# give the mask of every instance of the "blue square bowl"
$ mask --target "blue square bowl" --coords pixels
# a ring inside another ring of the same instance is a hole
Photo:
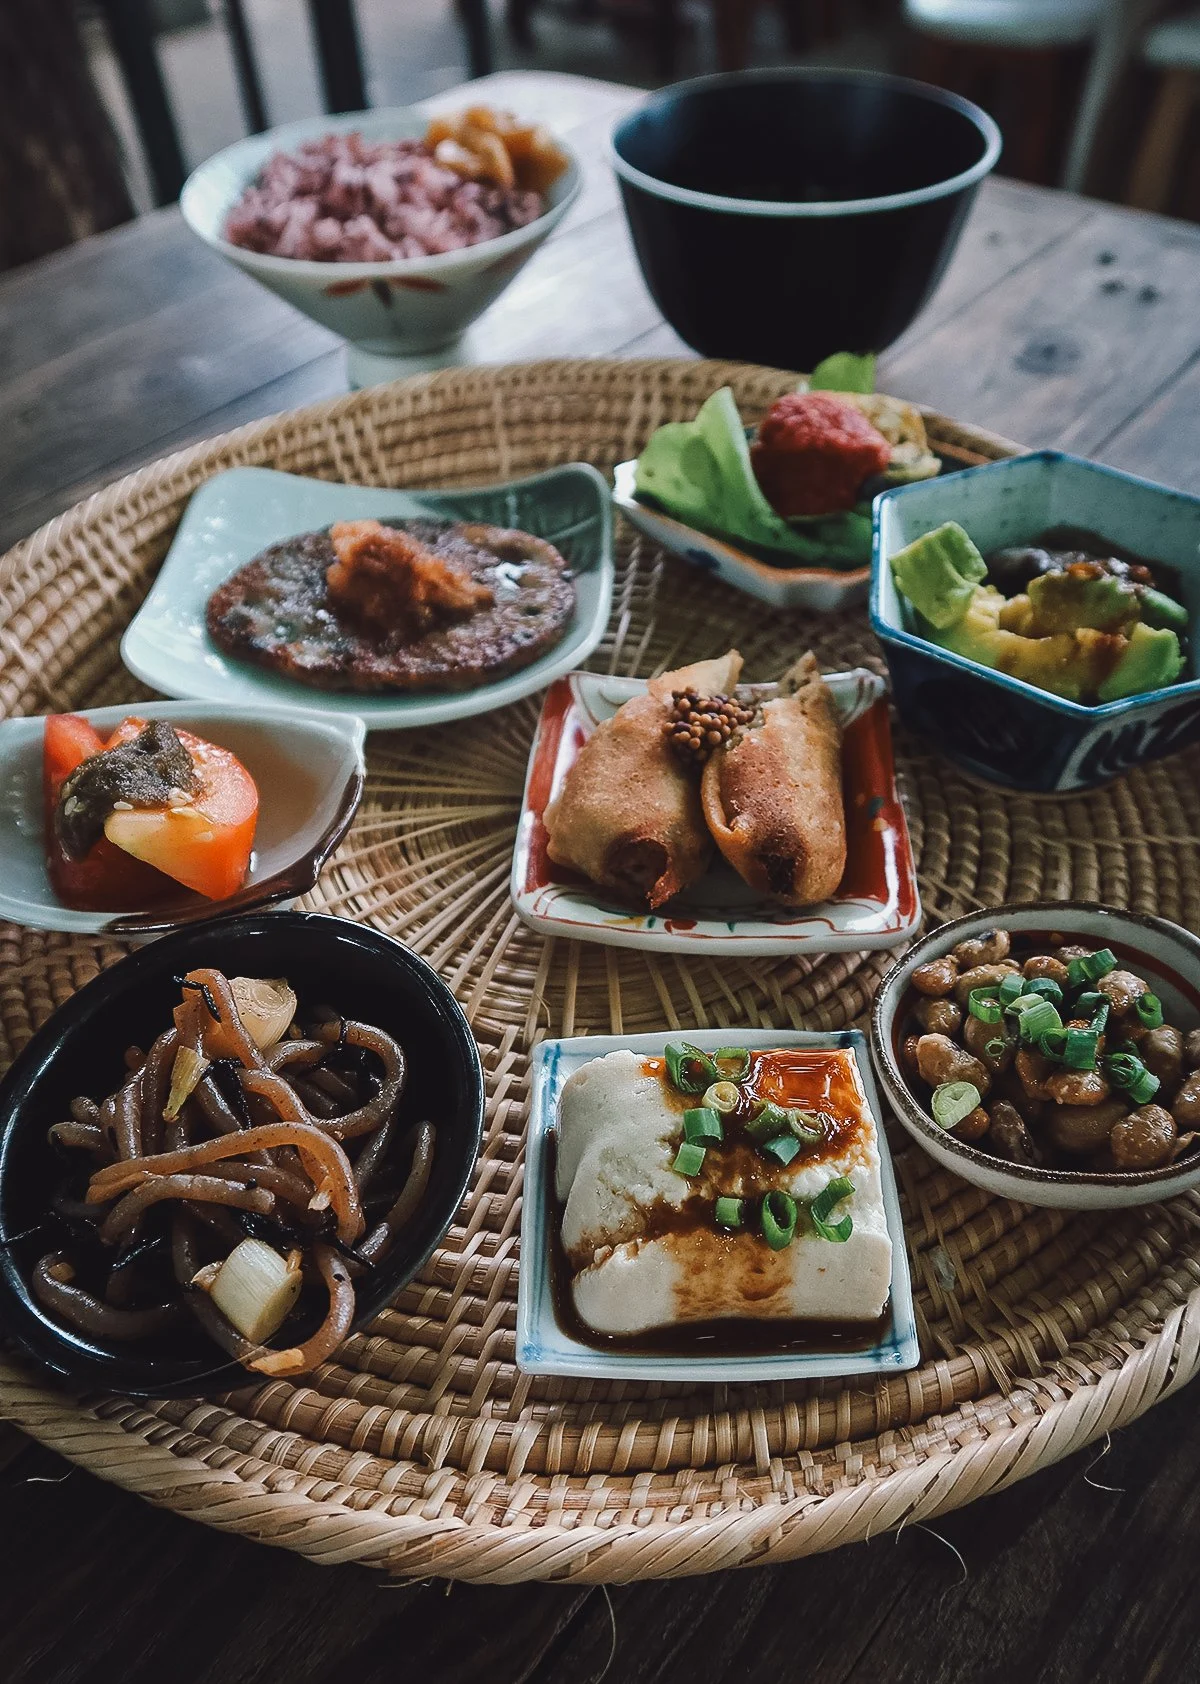
[[[917,633],[891,576],[890,557],[918,537],[950,520],[961,524],[982,552],[1031,540],[1051,526],[1069,525],[1089,530],[1148,559],[1167,563],[1178,571],[1190,619],[1188,672],[1195,673],[1200,621],[1200,499],[1060,452],[1042,451],[885,492],[875,500],[870,618],[889,665],[896,708],[907,725],[968,771],[1006,787],[1039,792],[1066,792],[1100,785],[1142,763],[1167,756],[1200,738],[1200,680],[1192,677],[1175,685],[1098,706],[1082,706],[936,646]]]

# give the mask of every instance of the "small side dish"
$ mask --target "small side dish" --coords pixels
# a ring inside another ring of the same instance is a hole
[[[433,1168],[437,1133],[428,1120],[412,1129],[405,1174],[395,1179],[398,1112],[408,1073],[404,1049],[373,1024],[343,1018],[334,1006],[298,999],[285,980],[232,977],[206,965],[185,974],[172,1020],[146,1049],[129,1048],[126,1080],[110,1095],[79,1095],[48,1133],[64,1164],[61,1183],[39,1229],[46,1247],[32,1268],[32,1294],[52,1321],[95,1340],[121,1345],[155,1338],[195,1321],[215,1346],[258,1375],[306,1373],[330,1356],[350,1329],[355,1309],[355,1279],[378,1264],[420,1209]]]
[[[780,396],[749,439],[730,388],[722,387],[705,402],[694,421],[668,423],[652,434],[636,463],[635,496],[696,529],[744,545],[752,555],[784,568],[804,564],[840,568],[862,567],[869,559],[871,547],[870,501],[879,488],[937,475],[941,464],[929,448],[921,415],[913,406],[872,391],[874,360],[839,354],[819,366],[802,389]]]
[[[789,906],[809,905],[830,897],[842,878],[847,852],[841,769],[841,729],[827,688],[811,655],[803,657],[776,686],[736,688],[743,660],[733,649],[724,656],[663,674],[618,709],[585,743],[545,815],[550,860],[580,872],[619,900],[651,912],[696,883],[709,868],[716,848],[751,887]]]
[[[293,151],[273,154],[227,215],[223,236],[235,246],[279,257],[325,262],[371,262],[424,257],[470,247],[527,225],[545,213],[545,192],[568,166],[566,158],[543,128],[480,104],[452,117],[434,117],[422,139],[372,140],[357,132],[330,132],[302,143]]]
[[[161,719],[150,721],[130,714],[105,738],[81,715],[51,715],[45,720],[43,759],[45,847],[49,878],[62,903],[75,909],[120,911],[163,903],[183,886],[211,900],[227,899],[242,887],[250,863],[258,814],[258,792],[251,775],[231,751]]]
[[[722,1048],[710,1054],[687,1042],[668,1044],[662,1057],[642,1058],[631,1051],[613,1052],[578,1069],[563,1087],[559,1111],[556,1174],[561,1243],[574,1315],[592,1337],[619,1342],[688,1329],[737,1345],[739,1322],[872,1324],[883,1315],[888,1297],[893,1252],[883,1207],[876,1133],[851,1051]]]
[[[551,543],[525,532],[479,523],[361,519],[337,521],[325,531],[303,533],[267,548],[219,586],[207,603],[207,629],[219,649],[311,687],[351,691],[461,691],[480,687],[530,666],[562,640],[575,608],[576,588],[564,558]]]
[[[945,955],[917,967],[911,978],[913,993],[902,1021],[901,1063],[936,1124],[982,1150],[1012,1162],[1065,1169],[1084,1167],[1097,1172],[1155,1170],[1195,1153],[1200,1132],[1200,1031],[1184,1032],[1166,1019],[1161,998],[1108,948],[1095,949],[1057,934],[1012,938],[1004,927],[960,941]]]
[[[984,557],[960,524],[950,521],[918,538],[890,557],[891,572],[922,636],[952,652],[1074,702],[1092,706],[1171,686],[1185,676],[1188,611],[1179,599],[1173,569],[1134,554],[1092,532],[1066,527],[1050,528],[1027,543],[1002,547]]]

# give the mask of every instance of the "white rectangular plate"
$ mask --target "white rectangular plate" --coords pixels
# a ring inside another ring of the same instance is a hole
[[[535,1048],[530,1122],[527,1134],[523,1195],[516,1338],[516,1366],[530,1374],[567,1375],[599,1380],[626,1379],[691,1382],[760,1382],[902,1371],[919,1366],[920,1355],[898,1193],[864,1034],[858,1032],[740,1031],[728,1028],[719,1030],[546,1040]],[[559,1100],[566,1080],[585,1063],[623,1049],[656,1057],[669,1039],[685,1039],[707,1052],[734,1043],[753,1049],[852,1050],[877,1130],[884,1206],[892,1245],[891,1322],[880,1343],[863,1351],[793,1351],[751,1356],[688,1356],[606,1351],[578,1342],[559,1326],[554,1311],[550,1271],[548,1139],[556,1124]]]

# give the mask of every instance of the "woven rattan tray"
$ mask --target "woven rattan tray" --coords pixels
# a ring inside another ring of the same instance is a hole
[[[0,1412],[77,1463],[181,1513],[327,1561],[355,1560],[393,1573],[501,1581],[556,1577],[601,1580],[695,1573],[814,1552],[936,1514],[1019,1479],[1135,1417],[1190,1378],[1200,1363],[1200,1202],[1080,1215],[1021,1207],[970,1189],[895,1136],[924,1360],[918,1371],[873,1382],[730,1387],[530,1380],[513,1368],[513,1334],[529,1047],[538,1036],[704,1025],[839,1027],[862,1020],[888,955],[738,962],[649,956],[537,939],[511,913],[506,876],[536,704],[536,698],[470,723],[371,739],[368,795],[311,903],[397,934],[441,970],[470,1014],[490,1083],[486,1135],[475,1181],[458,1219],[419,1280],[307,1384],[258,1384],[216,1401],[137,1402],[114,1396],[67,1397],[12,1357],[0,1363]],[[580,458],[608,471],[664,420],[686,417],[725,378],[753,416],[790,382],[773,371],[680,362],[565,362],[435,374],[255,424],[142,469],[52,523],[0,560],[0,710],[11,715],[136,698],[116,650],[193,490],[220,468],[249,462],[361,483],[427,486],[493,480]],[[1155,912],[1198,927],[1200,786],[1194,753],[1076,798],[1029,798],[974,786],[899,734],[898,758],[927,913],[934,919],[1003,900],[1077,896]],[[827,667],[880,662],[861,610],[822,620],[768,609],[680,566],[622,530],[613,620],[593,665],[638,674],[739,644],[755,679],[810,642]],[[0,1056],[6,1063],[56,1005],[121,951],[114,945],[0,926]],[[933,442],[971,461],[1006,454],[1006,443],[930,414]]]

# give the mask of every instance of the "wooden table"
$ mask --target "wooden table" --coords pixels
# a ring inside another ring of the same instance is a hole
[[[389,1586],[352,1567],[324,1569],[158,1512],[14,1437],[7,1441],[0,1590],[0,1676],[10,1684],[65,1684],[118,1676],[127,1684],[380,1682],[590,1684],[608,1665],[613,1683],[812,1678],[955,1684],[1020,1677],[1026,1684],[1200,1678],[1192,1543],[1200,1544],[1200,1434],[1189,1426],[1197,1395],[1189,1389],[1103,1447],[938,1522],[810,1560],[740,1575],[613,1588]],[[1033,445],[1059,445],[1181,487],[1200,491],[1200,229],[996,179],[986,184],[950,272],[917,326],[881,360],[881,386]],[[345,389],[344,354],[337,341],[210,254],[168,209],[0,280],[0,541],[8,544],[116,474],[202,435]],[[589,165],[586,189],[568,221],[473,334],[472,355],[492,361],[562,355],[672,355],[684,349],[657,315],[636,270],[602,150],[613,119],[637,97],[633,89],[532,73],[496,77],[471,92],[543,116],[575,143]],[[432,103],[459,105],[461,89]]]

